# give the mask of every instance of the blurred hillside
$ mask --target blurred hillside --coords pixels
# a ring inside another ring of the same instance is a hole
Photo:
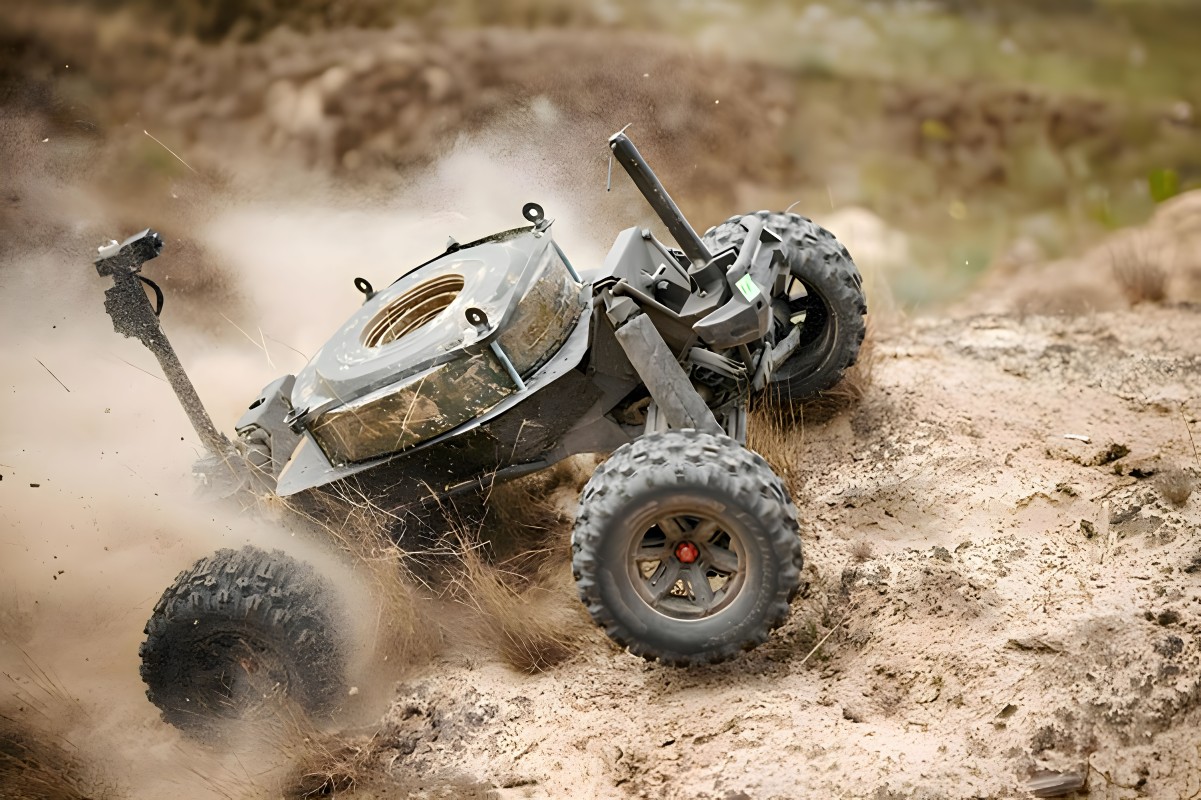
[[[1145,221],[1157,203],[1201,183],[1201,82],[1196,81],[1201,7],[1191,2],[1101,0],[889,2],[744,2],[507,0],[493,3],[422,0],[200,2],[10,0],[0,12],[0,101],[5,107],[4,158],[25,158],[30,141],[66,149],[44,158],[48,168],[83,170],[126,198],[152,196],[193,170],[214,182],[240,173],[246,164],[278,164],[286,173],[331,176],[364,192],[389,191],[469,137],[486,136],[560,188],[592,195],[605,183],[604,137],[626,123],[698,228],[749,208],[790,206],[815,218],[852,206],[867,208],[909,239],[889,278],[902,303],[951,299],[1020,243],[1026,258],[1056,257],[1110,229]],[[144,128],[186,156],[187,168],[140,132]],[[10,199],[8,229],[20,228],[20,201]]]

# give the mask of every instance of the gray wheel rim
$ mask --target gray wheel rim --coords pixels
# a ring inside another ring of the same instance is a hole
[[[700,507],[695,501],[675,504],[657,504],[631,521],[632,533],[626,559],[628,577],[639,598],[656,613],[674,620],[688,621],[710,618],[731,605],[745,586],[748,561],[744,539],[736,523],[726,515]]]

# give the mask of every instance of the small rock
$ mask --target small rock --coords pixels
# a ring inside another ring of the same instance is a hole
[[[1083,788],[1085,784],[1085,775],[1075,772],[1047,772],[1033,778],[1027,783],[1027,788],[1034,797],[1057,797],[1069,795]]]
[[[328,98],[337,93],[345,86],[352,76],[350,69],[343,65],[336,65],[324,71],[318,80],[320,88],[324,97]]]
[[[1046,447],[1046,453],[1048,457],[1066,460],[1085,466],[1095,467],[1109,465],[1128,455],[1130,451],[1126,445],[1112,442],[1105,445],[1084,443],[1079,440],[1066,440],[1056,437],[1048,441]]]
[[[293,115],[290,121],[292,131],[301,134],[311,134],[316,133],[324,117],[324,101],[319,83],[320,78],[304,85],[297,93],[293,110]]]
[[[1114,513],[1110,517],[1109,523],[1115,526],[1124,524],[1137,516],[1142,511],[1142,506],[1138,504],[1134,504],[1128,508]]]
[[[1106,465],[1114,462],[1129,455],[1130,450],[1126,445],[1118,443],[1111,443],[1104,451],[1097,456],[1097,460],[1095,465],[1100,466]]]
[[[1171,635],[1155,645],[1155,651],[1166,658],[1171,658],[1178,655],[1183,651],[1184,645],[1183,640],[1177,636]]]
[[[1065,649],[1062,644],[1054,642],[1050,642],[1040,638],[1031,637],[1019,639],[1009,639],[1007,643],[1008,647],[1019,650],[1037,652],[1061,652]]]

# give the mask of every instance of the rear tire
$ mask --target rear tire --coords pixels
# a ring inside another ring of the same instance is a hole
[[[598,625],[616,642],[643,658],[678,666],[722,662],[765,642],[770,632],[787,620],[790,602],[799,585],[802,557],[796,511],[784,486],[761,456],[738,445],[733,439],[692,430],[676,430],[646,436],[617,450],[594,474],[583,491],[573,535],[573,569],[581,599]]]
[[[229,722],[269,716],[277,703],[286,699],[314,717],[330,713],[345,694],[346,654],[338,629],[341,618],[331,587],[307,564],[277,551],[266,552],[247,545],[240,550],[222,549],[185,570],[163,594],[144,630],[148,637],[141,646],[141,676],[147,687],[147,696],[161,711],[165,721],[198,738],[208,738]]]
[[[804,288],[804,296],[794,287],[785,286],[784,293],[773,298],[773,312],[776,318],[773,341],[778,342],[789,334],[794,324],[791,320],[805,313],[801,324],[801,344],[788,360],[777,368],[770,377],[769,392],[786,401],[800,402],[834,386],[856,361],[865,333],[866,302],[862,290],[862,278],[848,251],[829,231],[796,214],[759,211],[752,215],[763,219],[766,227],[781,237],[791,274]],[[747,233],[738,215],[707,231],[702,240],[713,254],[741,245]]]

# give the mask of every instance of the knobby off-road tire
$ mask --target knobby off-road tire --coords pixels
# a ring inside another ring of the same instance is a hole
[[[763,458],[726,437],[689,430],[678,430],[646,436],[620,448],[593,474],[582,495],[573,534],[573,569],[580,596],[592,617],[614,641],[640,656],[679,666],[721,662],[759,645],[787,618],[790,602],[799,585],[802,558],[796,510],[784,486]]]
[[[329,713],[345,694],[346,652],[339,630],[342,614],[331,587],[312,567],[277,550],[268,552],[247,546],[239,550],[223,549],[185,569],[163,594],[145,628],[147,638],[140,648],[142,680],[147,684],[147,696],[161,711],[165,721],[202,740],[218,733],[227,722],[269,716],[276,703],[287,700],[315,717]]]
[[[773,298],[773,313],[776,319],[773,340],[778,342],[791,332],[790,318],[806,313],[801,327],[801,344],[789,359],[776,368],[770,379],[769,392],[786,401],[800,402],[834,386],[857,358],[866,330],[864,317],[867,311],[860,274],[846,248],[828,231],[804,217],[795,214],[760,211],[752,214],[763,219],[767,227],[783,239],[785,253],[791,273],[804,287],[804,294],[786,285],[784,294]],[[702,240],[713,254],[741,245],[747,235],[738,215],[706,232]]]

